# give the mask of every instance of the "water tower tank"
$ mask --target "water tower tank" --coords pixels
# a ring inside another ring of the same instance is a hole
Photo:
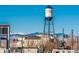
[[[52,16],[52,7],[51,6],[47,6],[45,9],[45,17],[47,20],[51,20]]]

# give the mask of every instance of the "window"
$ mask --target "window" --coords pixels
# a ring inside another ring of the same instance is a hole
[[[8,34],[8,28],[2,28],[2,34]]]
[[[8,28],[0,28],[0,34],[8,34]]]
[[[0,28],[0,35],[2,32],[2,28]]]

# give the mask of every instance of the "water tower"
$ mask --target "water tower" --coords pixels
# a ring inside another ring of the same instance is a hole
[[[52,12],[53,14],[53,8],[51,6],[47,6],[45,9],[45,13],[44,26],[44,30],[43,31],[45,36],[45,33],[48,37],[48,40],[50,40],[50,37],[52,33],[54,38],[54,32],[55,34],[54,28],[54,24],[52,18],[53,20]],[[51,28],[51,26],[52,26],[52,27]]]

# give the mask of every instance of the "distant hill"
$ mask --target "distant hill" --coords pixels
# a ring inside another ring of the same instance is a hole
[[[19,33],[14,34],[10,34],[10,39],[17,37],[21,37],[25,36],[32,37],[39,35],[43,35],[43,33],[35,32],[36,33],[24,34],[17,34]],[[63,33],[55,33],[55,36],[58,37],[63,36]],[[70,37],[66,34],[64,34],[64,37]],[[50,35],[53,36],[53,34]]]
[[[34,33],[27,34],[27,36],[31,36],[42,35],[43,33],[36,32]],[[53,34],[55,35],[58,37],[59,36],[63,36],[63,33],[57,33]],[[66,34],[64,34],[64,37],[70,37]],[[52,34],[51,34],[52,37],[54,35]]]

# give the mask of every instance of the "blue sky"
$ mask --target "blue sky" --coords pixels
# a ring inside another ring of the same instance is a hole
[[[23,6],[18,5],[20,6],[12,5],[5,5],[7,6],[3,5],[4,6],[0,5],[0,24],[10,24],[11,30],[11,32],[25,32],[29,33],[38,32],[42,32],[43,31],[43,27],[44,23],[43,25],[44,21],[44,10],[46,6],[47,5],[35,5],[31,6],[33,5],[27,5],[25,6],[21,5]],[[59,33],[62,32],[62,28],[66,29],[65,30],[65,33],[70,33],[71,29],[74,29],[75,33],[78,32],[79,32],[79,6],[75,5],[77,6],[72,5],[68,6],[70,5],[62,5],[64,6],[60,5],[54,5],[52,6],[53,8],[53,17],[55,17],[51,20],[54,20],[55,30],[55,32]]]

